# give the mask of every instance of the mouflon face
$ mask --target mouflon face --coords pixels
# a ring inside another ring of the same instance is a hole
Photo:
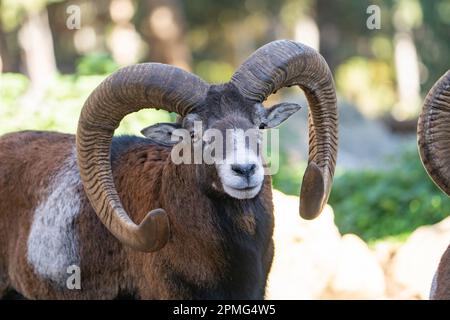
[[[259,192],[264,181],[264,173],[263,144],[262,130],[277,126],[298,110],[301,106],[291,103],[283,103],[276,105],[269,109],[264,108],[262,104],[246,100],[232,84],[211,86],[200,112],[188,114],[173,124],[163,123],[148,127],[141,131],[145,136],[161,144],[174,146],[170,159],[177,164],[192,164],[196,165],[198,181],[202,186],[238,199],[249,199],[255,197]]]

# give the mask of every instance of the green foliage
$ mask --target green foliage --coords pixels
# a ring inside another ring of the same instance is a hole
[[[230,80],[234,70],[231,65],[226,63],[207,60],[204,60],[196,65],[195,70],[196,74],[197,74],[203,79],[211,83],[223,83]]]
[[[350,232],[360,235],[363,239],[370,241],[391,236],[403,237],[422,225],[431,224],[438,222],[450,214],[450,201],[432,182],[427,175],[420,161],[417,151],[408,151],[400,156],[396,163],[392,168],[385,171],[371,171],[345,172],[336,177],[331,197],[329,202],[335,210],[336,222],[341,232],[345,233]]]
[[[279,169],[277,173],[272,176],[272,182],[274,187],[279,190],[287,194],[299,195],[300,186],[302,175],[306,168],[306,162],[300,163],[294,159],[290,159],[287,153],[280,152],[279,163]]]
[[[362,57],[353,57],[341,64],[338,68],[336,74],[336,81],[339,92],[349,101],[354,101],[359,111],[364,115],[368,117],[374,117],[381,116],[388,112],[396,100],[396,93],[394,89],[395,85],[394,75],[388,63],[381,60],[369,59]]]
[[[25,104],[23,94],[27,91],[28,79],[20,74],[0,74],[0,81],[0,134],[15,131],[32,129],[33,130],[51,130],[71,133],[75,133],[80,112],[83,105],[88,96],[106,76],[74,76],[62,75],[58,77],[53,85],[49,87],[41,101]],[[116,132],[118,134],[139,134],[140,129],[157,122],[165,122],[170,121],[170,116],[166,111],[143,110],[125,118]]]
[[[22,23],[27,13],[34,13],[38,12],[47,6],[53,3],[62,2],[63,0],[3,0],[0,3],[0,24],[7,30],[12,30]]]
[[[29,82],[28,78],[21,74],[5,73],[0,75],[0,134],[7,132],[9,128],[12,124],[8,120],[14,119],[15,115],[15,111],[14,104],[19,97],[26,92]]]
[[[450,200],[435,186],[426,173],[420,161],[417,151],[408,150],[396,159],[390,159],[394,165],[389,169],[378,171],[369,170],[337,172],[334,183],[329,203],[334,209],[336,223],[341,233],[355,233],[367,241],[371,242],[387,238],[402,241],[414,230],[422,225],[432,224],[436,223],[450,215]],[[275,188],[289,194],[298,195],[301,175],[304,170],[304,165],[291,165],[284,156],[281,161],[280,171],[273,178],[273,184]]]
[[[449,39],[450,21],[450,2],[447,0],[438,0],[434,1],[420,0],[422,10],[423,10],[423,23],[415,34],[415,41],[418,49],[418,53],[423,64],[427,69],[427,73],[424,77],[422,87],[424,92],[427,92],[449,67],[448,58],[450,55],[450,43]]]
[[[8,73],[0,74],[0,97],[2,104],[13,100],[17,97],[25,93],[26,89],[29,84],[29,81],[27,77],[21,74]]]
[[[118,65],[114,61],[110,55],[106,53],[94,53],[81,57],[78,61],[76,69],[77,70],[77,74],[82,75],[92,75],[105,74],[109,74],[113,72],[118,69]]]

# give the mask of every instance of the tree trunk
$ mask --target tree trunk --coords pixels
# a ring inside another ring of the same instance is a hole
[[[139,27],[141,33],[149,46],[149,60],[153,61],[175,65],[188,70],[190,69],[191,58],[191,54],[185,41],[184,26],[184,17],[178,0],[147,0],[145,4],[145,9],[148,14],[141,23]]]
[[[338,57],[336,54],[339,45],[342,45],[341,38],[342,37],[341,33],[340,28],[335,25],[334,18],[335,10],[332,9],[336,5],[333,1],[323,0],[316,0],[317,25],[320,26],[319,48],[321,53],[324,57],[333,73],[340,62]]]
[[[1,20],[0,23],[0,73],[4,72],[3,71],[3,64],[6,64],[7,59],[6,57],[7,53],[6,48],[6,42],[5,35],[2,30],[1,24]]]
[[[10,57],[8,51],[6,37],[6,35],[3,30],[1,19],[0,21],[0,73],[12,71],[10,65]],[[2,9],[1,6],[1,1],[0,4],[0,10]]]
[[[409,118],[416,116],[420,111],[421,103],[420,90],[419,64],[416,47],[410,32],[397,32],[394,40],[395,64],[399,101],[392,110],[393,116],[399,120],[411,119]]]
[[[54,78],[57,72],[56,62],[54,53],[52,36],[49,24],[47,10],[44,8],[41,12],[35,13],[29,13],[19,32],[19,42],[22,49],[25,66],[26,71],[30,79],[30,86],[22,102],[30,106],[35,106],[37,101],[41,99],[46,90]]]
[[[29,14],[19,32],[19,42],[23,52],[24,60],[27,72],[33,85],[40,86],[48,83],[55,75],[57,71],[55,57],[53,47],[53,41],[48,19],[47,11],[45,9],[39,13],[31,13]]]

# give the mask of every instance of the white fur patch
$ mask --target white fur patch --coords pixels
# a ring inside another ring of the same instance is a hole
[[[75,151],[68,157],[52,180],[47,190],[47,199],[43,199],[36,209],[34,214],[34,218],[28,240],[28,253],[27,257],[28,261],[34,268],[35,272],[44,278],[52,280],[62,285],[66,283],[67,275],[67,268],[72,265],[79,265],[78,242],[75,230],[75,221],[80,211],[81,200],[79,192],[81,184],[81,180],[76,161],[76,155]]]
[[[224,191],[229,195],[237,199],[249,199],[255,197],[261,189],[264,178],[264,169],[262,163],[262,159],[255,152],[256,145],[253,146],[254,148],[247,146],[246,141],[246,133],[242,130],[238,129],[228,132],[227,133],[227,153],[223,163],[216,164],[216,168],[223,186]],[[235,173],[232,168],[232,164],[254,164],[256,169],[249,179],[245,178]]]

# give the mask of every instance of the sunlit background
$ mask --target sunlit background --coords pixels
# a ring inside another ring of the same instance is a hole
[[[450,241],[450,221],[416,231],[421,225],[435,225],[450,214],[450,202],[429,180],[420,163],[416,148],[416,122],[424,97],[433,84],[450,66],[450,0],[387,0],[383,1],[269,0],[109,0],[87,1],[31,0],[0,0],[0,134],[25,129],[54,130],[75,133],[79,112],[86,98],[99,82],[121,66],[150,61],[172,64],[193,72],[210,82],[226,82],[242,61],[258,47],[272,40],[287,38],[308,44],[321,52],[334,74],[340,112],[340,147],[337,172],[327,216],[313,224],[325,226],[318,231],[301,220],[297,229],[282,229],[298,222],[297,205],[286,205],[298,200],[285,195],[297,195],[307,155],[307,107],[281,127],[281,168],[273,178],[274,188],[284,193],[276,193],[275,204],[279,219],[276,234],[287,234],[290,239],[277,241],[277,253],[268,298],[426,298],[433,271],[444,248]],[[126,118],[117,133],[139,134],[139,130],[152,123],[173,120],[174,116],[162,111],[142,111]],[[300,89],[285,89],[266,102],[267,107],[279,100],[293,101],[308,106]],[[380,29],[370,29],[367,22],[373,12],[367,8],[373,4],[380,9]],[[296,262],[278,252],[298,252],[302,267],[310,262],[311,268],[297,268]],[[327,228],[334,231],[336,238],[316,236]],[[327,241],[339,244],[338,248],[328,245]],[[331,264],[328,269],[320,264]],[[328,256],[320,260],[317,255]]]

